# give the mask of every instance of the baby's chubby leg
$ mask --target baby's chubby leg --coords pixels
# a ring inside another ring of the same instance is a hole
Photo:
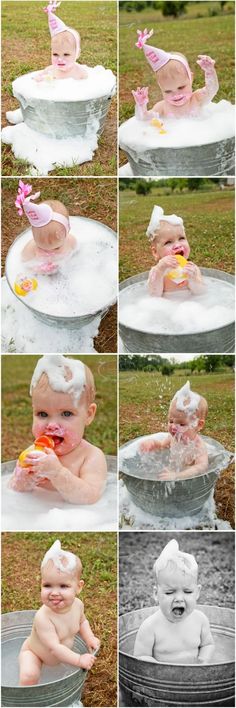
[[[40,676],[42,664],[41,660],[29,649],[27,647],[27,639],[23,645],[20,652],[19,657],[19,667],[20,671],[19,686],[26,686],[33,685],[37,684]]]

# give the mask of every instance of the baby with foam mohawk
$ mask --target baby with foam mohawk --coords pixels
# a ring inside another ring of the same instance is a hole
[[[198,433],[204,426],[208,410],[207,402],[205,398],[196,393],[191,390],[189,380],[185,385],[177,392],[171,401],[168,416],[168,434],[163,440],[153,439],[143,441],[140,446],[140,452],[145,453],[157,450],[161,450],[170,448],[170,468],[164,468],[158,475],[158,479],[163,480],[168,480],[183,479],[200,475],[206,472],[208,467],[208,455],[206,446],[202,439]]]
[[[142,624],[137,633],[134,649],[134,655],[144,661],[178,664],[198,663],[205,664],[209,662],[214,650],[214,644],[208,619],[203,612],[195,608],[199,597],[201,586],[197,584],[198,578],[198,566],[193,555],[180,551],[177,541],[173,539],[167,544],[154,564],[154,571],[157,583],[156,594],[159,607],[156,613],[147,618]]]
[[[163,210],[160,206],[154,205],[150,221],[146,233],[151,245],[151,251],[156,263],[149,273],[148,284],[148,289],[150,294],[158,297],[162,296],[164,292],[173,292],[186,287],[192,294],[200,294],[204,289],[204,285],[200,270],[197,265],[188,260],[190,252],[190,247],[185,232],[183,219],[175,214],[169,215],[165,215]]]
[[[174,52],[170,53],[150,45],[146,45],[146,41],[152,36],[153,30],[149,31],[146,29],[143,31],[138,30],[138,41],[135,46],[144,50],[145,57],[156,76],[163,98],[163,100],[156,103],[151,111],[147,111],[148,97],[148,88],[139,88],[135,91],[132,91],[135,101],[136,107],[136,117],[140,120],[148,120],[159,116],[165,118],[179,118],[187,116],[194,116],[198,114],[202,106],[211,102],[218,90],[219,86],[216,72],[214,67],[215,61],[210,57],[206,55],[199,55],[197,63],[203,71],[205,76],[205,86],[193,92],[192,86],[193,82],[193,74],[190,69],[188,62],[185,56],[179,53]]]
[[[84,669],[91,669],[96,657],[91,653],[79,654],[72,649],[75,637],[78,632],[86,644],[90,653],[98,649],[100,644],[99,640],[93,633],[84,613],[84,606],[82,602],[76,595],[80,593],[85,583],[81,578],[82,572],[82,565],[79,557],[72,553],[61,548],[61,544],[58,539],[46,553],[41,564],[41,595],[42,605],[35,615],[31,635],[24,641],[19,655],[20,681],[20,686],[34,685],[38,683],[43,663],[52,667],[61,662]]]
[[[83,438],[85,429],[94,419],[96,412],[94,379],[91,370],[79,360],[68,358],[61,355],[45,355],[38,360],[31,382],[30,393],[32,397],[33,415],[33,421],[32,432],[35,439],[35,448],[29,448],[20,455],[10,483],[11,488],[20,492],[27,492],[39,487],[49,490],[57,490],[63,499],[73,504],[92,504],[98,501],[105,489],[107,472],[106,460],[102,451]]]
[[[80,36],[78,32],[72,28],[67,26],[61,19],[56,16],[55,12],[61,3],[50,0],[49,4],[43,8],[48,17],[48,24],[51,37],[51,58],[52,64],[39,73],[34,76],[35,81],[40,81],[54,79],[58,79],[63,80],[69,78],[77,80],[86,79],[88,75],[85,67],[77,63],[77,60],[80,55],[81,49]]]
[[[70,232],[70,226],[69,215],[67,209],[62,202],[55,200],[47,200],[41,203],[35,203],[41,192],[31,194],[32,186],[20,180],[15,205],[20,216],[24,213],[32,227],[33,239],[30,240],[23,249],[21,256],[23,262],[27,263],[31,270],[36,274],[43,274],[48,275],[56,273],[61,262],[64,262],[65,256],[69,256],[75,251],[77,243],[76,239]]]

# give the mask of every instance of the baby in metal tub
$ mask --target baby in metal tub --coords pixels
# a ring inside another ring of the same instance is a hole
[[[146,28],[143,32],[138,30],[138,38],[137,47],[144,50],[145,56],[149,64],[156,75],[157,81],[162,93],[163,100],[156,103],[151,111],[147,111],[148,97],[148,88],[144,87],[132,92],[135,100],[136,106],[135,114],[137,119],[142,120],[153,120],[153,126],[157,120],[157,127],[162,128],[162,125],[158,126],[158,117],[165,118],[172,118],[193,117],[199,114],[201,108],[212,101],[218,90],[219,86],[216,72],[214,66],[215,62],[211,57],[204,55],[199,55],[197,63],[204,72],[205,76],[205,86],[195,91],[192,90],[193,74],[190,69],[188,62],[185,56],[179,53],[170,53],[163,50],[146,44],[147,39],[153,35],[153,29],[149,33]]]
[[[166,292],[176,292],[181,288],[187,288],[192,294],[200,294],[204,289],[204,285],[200,270],[193,262],[187,260],[190,253],[190,247],[186,237],[184,226],[182,218],[174,214],[165,216],[162,208],[156,205],[154,205],[149,225],[146,233],[151,243],[151,251],[157,265],[152,268],[149,274],[148,285],[149,294],[159,297]]]
[[[34,202],[40,195],[40,191],[33,195],[29,196],[32,190],[32,186],[20,180],[17,196],[15,203],[20,216],[25,213],[32,227],[33,238],[24,247],[21,255],[22,261],[26,263],[35,274],[54,274],[58,269],[59,264],[76,249],[77,242],[74,236],[70,232],[70,228],[69,215],[66,207],[59,200],[48,200],[39,204]],[[24,284],[24,278],[21,284]]]
[[[134,649],[134,656],[142,660],[157,663],[184,664],[193,663],[208,664],[215,648],[208,619],[203,612],[196,608],[201,588],[198,584],[198,565],[193,555],[180,551],[176,540],[172,540],[167,544],[154,564],[154,570],[157,582],[156,590],[159,607],[156,613],[147,618],[142,624],[137,633]]]
[[[207,471],[208,465],[208,455],[206,445],[202,440],[198,433],[204,426],[208,410],[208,405],[206,399],[195,392],[191,391],[189,380],[175,395],[170,404],[168,416],[168,434],[164,440],[158,440],[152,439],[143,441],[140,446],[141,453],[145,453],[158,450],[170,449],[170,468],[164,468],[158,475],[158,480],[166,480],[185,479],[194,476],[200,475]]]
[[[63,550],[58,539],[46,553],[41,564],[41,594],[42,606],[36,613],[33,624],[31,635],[24,641],[19,655],[20,677],[20,686],[34,685],[38,683],[43,664],[54,666],[62,662],[83,669],[91,669],[96,658],[91,653],[79,654],[72,649],[75,636],[78,632],[87,645],[89,652],[98,649],[100,643],[93,633],[84,613],[84,606],[81,600],[75,596],[82,591],[84,582],[81,578],[82,572],[82,565],[79,557],[70,552]]]
[[[31,382],[30,392],[32,396],[33,416],[33,424],[32,428],[33,436],[40,441],[33,450],[29,448],[20,455],[10,482],[11,489],[21,492],[28,492],[39,486],[49,490],[57,490],[64,500],[73,504],[95,504],[102,495],[105,488],[107,472],[105,456],[100,449],[83,439],[85,427],[93,421],[96,412],[94,379],[91,370],[80,361],[59,355],[45,355],[38,360]]]
[[[69,78],[77,80],[86,79],[88,74],[84,67],[76,63],[81,51],[80,42],[80,36],[77,31],[69,27],[59,18],[54,14],[56,9],[62,3],[52,0],[44,10],[48,15],[48,21],[51,38],[51,58],[52,64],[33,78],[37,81],[41,81],[57,79],[63,80]]]

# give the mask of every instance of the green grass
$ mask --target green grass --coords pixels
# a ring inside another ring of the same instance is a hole
[[[198,54],[208,54],[216,60],[216,66],[220,87],[215,100],[225,99],[234,102],[234,14],[222,14],[215,17],[204,16],[196,19],[183,16],[176,20],[169,19],[161,23],[159,14],[152,8],[147,8],[142,12],[120,13],[120,123],[133,115],[134,111],[134,104],[131,90],[139,86],[149,86],[150,106],[161,98],[154,74],[150,68],[142,52],[135,47],[136,37],[136,30],[146,27],[154,29],[154,35],[150,41],[151,45],[158,46],[168,51],[175,51],[180,52],[187,56],[191,69],[194,73],[194,89],[204,86],[204,74],[196,63]],[[204,15],[203,8],[211,4],[202,2],[199,4],[199,13]],[[196,11],[196,3],[189,3],[189,6],[194,5]]]
[[[154,204],[160,204],[163,208],[165,213],[175,213],[183,217],[186,233],[191,249],[190,258],[201,267],[214,267],[234,274],[234,191],[190,192],[179,194],[175,193],[168,195],[157,186],[146,196],[138,195],[133,191],[127,189],[120,192],[120,281],[132,275],[148,270],[154,263],[150,250],[150,245],[145,234]]]
[[[24,0],[11,2],[5,0],[2,4],[2,107],[3,111],[12,110],[18,107],[18,101],[12,97],[12,81],[27,72],[41,69],[50,64],[50,36],[48,26],[47,17],[43,10],[46,2],[32,2],[29,9],[29,3]],[[111,70],[116,74],[117,67],[116,4],[115,0],[91,0],[87,2],[63,2],[57,15],[68,25],[78,30],[81,36],[81,63],[93,66],[100,64]],[[116,123],[116,115],[113,101],[107,120],[107,124],[110,128],[106,138],[106,148],[95,153],[92,164],[57,169],[55,174],[62,175],[95,174],[103,175],[112,174],[109,170],[110,157],[115,153],[114,130]],[[27,174],[29,166],[22,161],[15,159],[10,150],[9,146],[4,146],[2,153],[2,173],[7,175],[12,174],[18,175]]]
[[[32,355],[2,356],[2,460],[15,459],[21,450],[32,442],[32,414],[31,399],[29,393],[29,386],[33,371],[39,357]],[[116,357],[112,355],[85,355],[78,356],[73,357],[81,360],[91,368],[95,378],[97,411],[95,419],[91,425],[86,429],[85,436],[91,443],[101,448],[105,454],[116,454],[116,420],[117,416],[116,401]]]
[[[120,372],[120,409],[119,432],[120,445],[137,436],[167,430],[167,418],[170,402],[175,393],[185,382],[186,378],[176,373],[170,377],[165,377],[161,373],[153,372],[127,371],[129,372]],[[202,374],[196,374],[189,376],[192,389],[205,397],[208,402],[209,410],[203,434],[211,436],[230,449],[234,451],[234,375],[230,372]]]
[[[116,560],[117,542],[116,533],[68,533],[3,533],[2,538],[2,613],[31,609],[37,610],[40,606],[40,564],[45,553],[53,542],[59,537],[63,548],[80,556],[83,567],[83,577],[85,584],[80,597],[84,603],[86,615],[96,636],[101,639],[101,648],[95,665],[87,679],[83,695],[83,703],[87,706],[116,706],[116,657],[117,653],[116,636],[117,613],[116,599],[117,564]]]

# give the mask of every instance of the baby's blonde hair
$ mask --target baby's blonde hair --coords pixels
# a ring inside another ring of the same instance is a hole
[[[184,226],[184,224],[172,224],[166,220],[161,220],[160,218],[160,223],[158,227],[156,227],[154,231],[151,234],[151,238],[149,235],[149,239],[152,246],[155,242],[157,243],[163,229],[166,225],[170,226],[173,228],[179,227],[179,225],[182,229],[184,237],[186,234]]]
[[[56,241],[60,241],[63,236],[63,231],[65,239],[66,237],[65,227],[61,224],[55,220],[51,220],[49,223],[43,226],[39,227],[32,226],[32,232],[36,242],[40,243],[43,245],[51,244]],[[65,205],[61,202],[57,200],[46,200],[43,202],[51,207],[53,211],[57,212],[68,218],[69,218],[69,213]]]
[[[176,59],[171,59],[162,67],[156,72],[157,80],[160,78],[167,79],[172,79],[176,77],[176,75],[183,76],[183,72],[185,72],[188,78],[187,70],[182,62],[178,61],[178,57],[182,58],[188,63],[187,59],[183,54],[179,53],[174,53],[174,51],[171,55],[176,56]]]

